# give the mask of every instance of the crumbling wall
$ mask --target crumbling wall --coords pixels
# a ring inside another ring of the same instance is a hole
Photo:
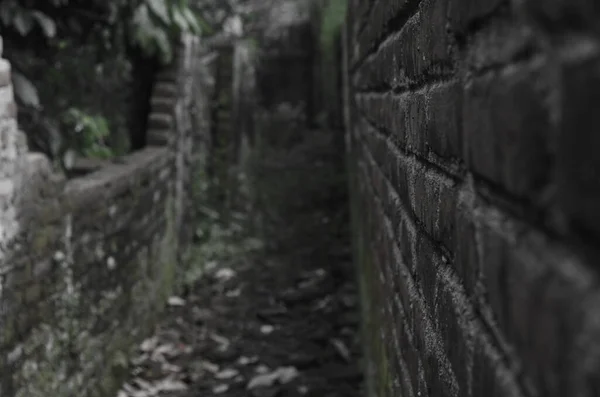
[[[195,37],[184,37],[177,61],[158,75],[153,95],[148,135],[150,146],[69,180],[53,171],[47,159],[39,154],[29,153],[16,123],[9,64],[0,59],[0,124],[2,144],[0,151],[2,179],[1,183],[2,209],[0,346],[1,394],[5,396],[110,396],[120,385],[120,378],[127,374],[128,352],[150,330],[168,295],[177,287],[191,239],[191,227],[185,220],[191,202],[189,186],[194,164],[193,145],[206,130],[193,128],[190,109],[201,108],[206,101],[198,87],[199,72],[194,68],[203,48]]]
[[[597,120],[599,63],[598,6],[583,1],[421,0],[351,0],[345,40],[347,67],[347,116],[354,212],[355,254],[360,267],[371,395],[388,396],[595,396],[599,394],[600,346],[598,275],[597,271],[600,203]]]

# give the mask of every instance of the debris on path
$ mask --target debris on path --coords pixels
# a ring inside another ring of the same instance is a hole
[[[139,348],[138,355],[131,360],[132,367],[131,380],[122,388],[117,397],[208,397],[212,396],[293,397],[351,397],[361,395],[362,377],[359,370],[360,344],[357,331],[358,323],[356,288],[350,280],[335,279],[345,272],[328,270],[315,265],[302,268],[274,260],[264,262],[252,261],[228,268],[217,269],[200,280],[181,297],[171,297],[168,301],[168,313],[154,336],[144,341]],[[330,266],[351,266],[341,262]]]

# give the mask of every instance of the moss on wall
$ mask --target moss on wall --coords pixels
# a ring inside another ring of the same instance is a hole
[[[341,110],[342,103],[341,96],[341,48],[340,44],[341,32],[341,28],[345,20],[347,5],[347,0],[322,0],[318,3],[318,25],[317,29],[318,47],[317,47],[319,55],[317,58],[318,77],[318,84],[317,91],[321,93],[321,97],[323,113],[319,114],[319,123],[334,127],[339,127],[342,119]]]

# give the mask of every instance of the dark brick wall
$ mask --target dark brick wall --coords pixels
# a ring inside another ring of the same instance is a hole
[[[0,394],[9,397],[61,396],[103,397],[114,395],[127,371],[129,352],[152,328],[169,295],[175,290],[184,271],[194,225],[184,221],[190,212],[191,196],[190,182],[195,171],[193,144],[202,141],[200,135],[207,133],[207,125],[194,125],[194,109],[204,109],[208,99],[200,88],[203,73],[195,67],[204,50],[196,38],[185,37],[175,62],[159,74],[153,93],[148,136],[150,146],[120,159],[92,167],[91,172],[75,172],[79,177],[68,180],[53,171],[48,160],[42,155],[29,153],[16,124],[9,64],[0,59],[0,154],[2,178],[0,184]]]
[[[597,27],[600,8],[590,1],[415,0],[351,0],[344,41],[348,73],[346,113],[352,182],[355,246],[363,293],[368,371],[372,376],[371,393],[382,396],[600,396],[600,293],[597,270],[600,209],[600,163],[597,156],[600,95],[600,35]]]

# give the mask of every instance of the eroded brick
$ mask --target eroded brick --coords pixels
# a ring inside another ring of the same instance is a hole
[[[548,175],[554,127],[551,111],[546,101],[547,94],[546,87],[550,82],[545,80],[545,60],[539,59],[529,64],[510,66],[498,73],[492,73],[469,82],[465,88],[463,112],[463,126],[467,164],[477,174],[495,184],[503,187],[515,195],[527,198],[535,199],[546,185]]]

